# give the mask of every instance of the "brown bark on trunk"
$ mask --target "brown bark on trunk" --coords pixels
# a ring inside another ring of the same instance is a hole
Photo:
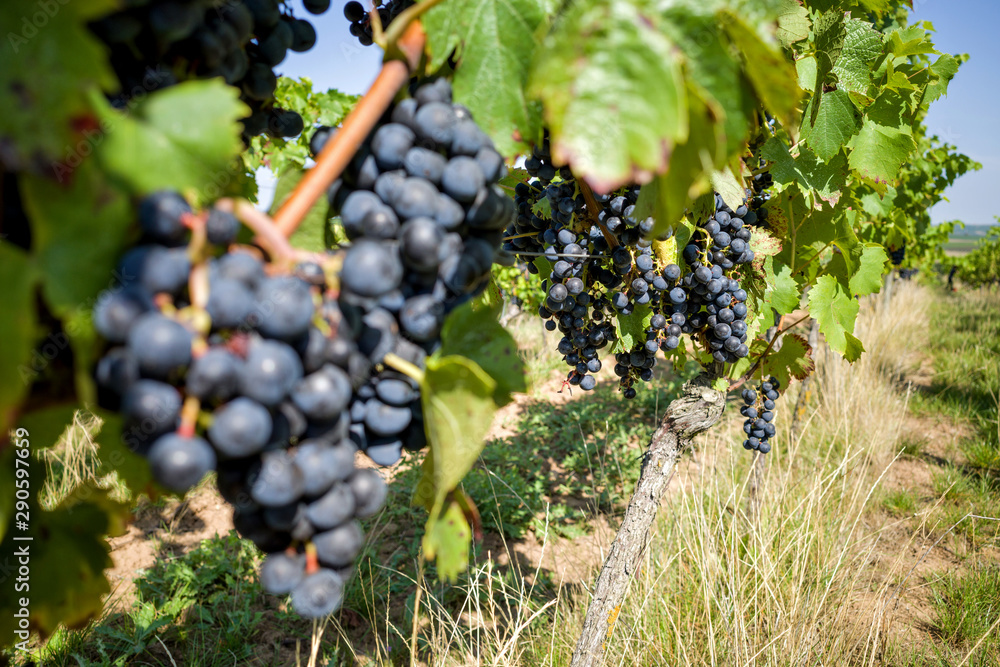
[[[715,375],[704,373],[684,386],[682,395],[670,403],[661,424],[653,434],[644,457],[640,476],[621,525],[599,576],[585,620],[583,630],[572,659],[571,667],[595,667],[603,663],[606,642],[611,636],[632,575],[637,571],[661,499],[672,478],[679,455],[695,436],[719,422],[725,403],[725,394],[711,387]]]

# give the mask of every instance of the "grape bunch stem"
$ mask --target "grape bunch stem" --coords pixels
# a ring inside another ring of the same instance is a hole
[[[316,158],[315,166],[307,171],[290,196],[280,208],[274,217],[274,223],[278,231],[287,238],[294,232],[317,200],[324,195],[329,187],[341,174],[377,123],[420,62],[426,40],[426,36],[419,21],[411,21],[396,43],[399,52],[406,60],[395,59],[385,62],[379,74],[367,92],[344,120],[336,135],[329,140]]]
[[[780,329],[772,339],[765,350],[759,355],[757,359],[747,372],[738,380],[731,383],[728,390],[737,389],[750,379],[766,358],[776,343],[782,335],[802,322],[809,318],[809,313],[796,320],[790,324]]]

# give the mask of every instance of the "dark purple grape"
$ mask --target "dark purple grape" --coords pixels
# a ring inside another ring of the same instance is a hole
[[[216,460],[215,455],[210,445],[203,439],[197,436],[188,438],[175,433],[171,433],[158,438],[149,450],[148,459],[151,471],[158,483],[172,491],[184,492],[194,486],[210,471],[215,468]]]

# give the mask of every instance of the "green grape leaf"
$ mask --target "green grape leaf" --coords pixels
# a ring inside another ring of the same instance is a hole
[[[888,37],[889,50],[895,57],[900,58],[917,55],[937,53],[929,37],[928,33],[921,23],[892,31]]]
[[[816,58],[812,56],[809,56],[798,59],[795,64],[800,87],[805,91],[814,92],[818,66]]]
[[[199,201],[213,200],[238,183],[243,174],[241,165],[236,159],[242,149],[239,119],[249,115],[249,108],[238,100],[239,91],[218,79],[197,81],[188,81],[150,94],[127,115],[113,109],[96,95],[91,96],[107,129],[104,140],[98,147],[96,153],[104,168],[131,189],[142,195],[165,187],[194,193]]]
[[[497,406],[493,398],[498,384],[471,360],[456,355],[442,356],[435,355],[428,358],[424,377],[421,386],[423,412],[430,448],[422,467],[422,476],[415,490],[413,502],[426,508],[433,518],[439,513],[446,495],[456,488],[477,459],[484,446],[484,438],[489,429]]]
[[[742,183],[733,173],[731,168],[727,167],[722,170],[713,170],[711,177],[712,185],[715,191],[720,194],[724,202],[731,208],[735,209],[742,205],[746,202],[746,192]]]
[[[678,247],[678,240],[675,234],[664,240],[655,240],[651,243],[654,256],[656,257],[660,267],[665,267],[671,264],[680,264],[681,255],[680,257],[681,248]]]
[[[686,90],[680,61],[673,45],[642,11],[640,0],[625,0],[609,3],[598,0],[583,0],[570,4],[537,53],[528,91],[543,101],[553,157],[557,163],[570,165],[576,175],[585,179],[597,192],[607,192],[644,174],[664,171],[674,145],[687,139]]]
[[[326,197],[320,197],[309,210],[296,230],[289,239],[292,246],[309,251],[323,253],[326,249],[326,235],[327,221],[329,217],[329,206]],[[270,215],[274,216],[292,193],[305,174],[303,169],[295,167],[286,169],[276,182],[274,198],[270,211]]]
[[[955,57],[948,54],[943,54],[930,66],[930,71],[934,75],[934,79],[928,82],[924,96],[923,103],[929,105],[946,93],[950,82],[958,72],[959,62]]]
[[[102,613],[104,598],[111,590],[103,571],[113,566],[107,537],[123,524],[120,517],[112,517],[106,508],[116,505],[115,515],[129,509],[106,499],[74,502],[71,494],[70,501],[51,511],[42,511],[35,501],[31,503],[30,531],[16,531],[18,535],[31,536],[31,541],[16,541],[12,530],[0,546],[0,562],[16,562],[20,550],[28,549],[31,570],[29,620],[30,628],[44,638],[53,632],[61,625],[71,628],[81,627]],[[17,621],[13,613],[19,609],[17,598],[28,593],[15,594],[12,585],[0,597],[0,633],[13,638]],[[33,484],[42,484],[44,477],[44,466],[38,463],[31,478]],[[107,494],[97,491],[90,494],[100,496]]]
[[[817,73],[813,89],[818,92],[823,90],[825,85],[828,81],[834,66],[840,55],[846,35],[845,15],[842,9],[827,10],[813,21],[813,31],[815,35],[815,56],[817,60]]]
[[[27,393],[35,374],[29,363],[31,357],[35,334],[36,308],[34,295],[38,274],[29,257],[20,249],[7,242],[0,240],[0,306],[0,338],[3,342],[3,351],[0,355],[0,435],[0,441],[7,433],[17,406]]]
[[[621,351],[628,352],[638,345],[645,342],[646,338],[645,331],[649,327],[653,312],[649,304],[638,304],[633,302],[633,311],[630,315],[616,314],[615,319],[616,332]]]
[[[849,294],[835,277],[823,274],[809,292],[809,313],[818,323],[821,332],[832,349],[851,362],[856,361],[864,350],[863,344],[853,334],[859,307],[858,301]]]
[[[813,96],[809,102],[802,121],[801,136],[821,160],[828,161],[841,151],[844,145],[859,131],[859,117],[847,91],[835,90]]]
[[[120,256],[125,250],[133,220],[132,202],[111,186],[97,168],[94,160],[87,160],[74,172],[73,179],[63,187],[50,180],[24,174],[21,179],[21,189],[24,206],[32,222],[32,244],[35,263],[42,279],[43,292],[49,306],[57,316],[66,317],[71,310],[82,307],[89,310],[100,291],[115,286],[114,270]]]
[[[248,173],[266,165],[279,179],[290,168],[303,169],[311,155],[309,147],[313,127],[318,124],[330,127],[338,127],[360,97],[347,94],[334,89],[323,92],[314,92],[312,80],[306,76],[299,79],[283,76],[278,78],[278,84],[274,94],[274,106],[299,113],[307,130],[294,138],[281,138],[262,135],[252,137],[249,149],[242,154]]]
[[[875,60],[883,52],[883,35],[873,28],[871,23],[858,19],[851,19],[846,22],[846,32],[842,49],[833,68],[838,80],[840,89],[866,94],[871,83],[872,65]]]
[[[908,128],[903,129],[881,125],[867,118],[862,125],[861,130],[848,144],[852,149],[849,158],[849,165],[865,178],[878,182],[895,181],[898,177],[900,168],[917,146]]]
[[[552,215],[551,204],[547,197],[541,197],[532,205],[531,210],[532,213],[544,219],[551,219]]]
[[[775,311],[782,315],[793,312],[798,307],[800,298],[800,289],[792,274],[791,267],[781,264],[777,271],[770,271],[767,289],[765,295],[765,301],[770,304]]]
[[[808,11],[795,0],[781,0],[781,5],[779,11],[777,37],[784,47],[789,48],[796,42],[806,39],[809,35],[811,23],[808,16]]]
[[[784,184],[795,183],[804,190],[814,190],[824,200],[836,204],[846,183],[847,171],[847,161],[843,154],[839,153],[830,160],[825,162],[818,159],[815,153],[807,147],[801,147],[798,157],[793,157],[784,141],[778,137],[772,137],[763,146],[761,156],[775,163],[769,171],[776,182]]]
[[[715,163],[742,152],[744,141],[749,129],[749,109],[759,105],[752,86],[745,75],[740,59],[733,57],[732,45],[726,37],[721,25],[724,18],[717,15],[715,8],[703,5],[695,6],[684,3],[673,3],[664,8],[659,27],[685,56],[685,69],[688,96],[700,98],[704,103],[689,101],[689,143],[695,150],[695,154],[708,150],[707,155],[698,155],[698,159]],[[707,122],[693,117],[700,113],[711,122],[711,133],[696,131],[695,124]],[[700,162],[692,178],[697,177],[701,166]],[[670,159],[672,168],[676,153]]]
[[[102,141],[101,130],[87,97],[87,90],[94,88],[107,92],[115,90],[119,85],[109,64],[105,46],[87,29],[86,22],[119,9],[116,0],[85,0],[40,2],[36,0],[4,0],[0,5],[0,21],[4,34],[0,48],[0,90],[4,90],[5,104],[0,119],[0,136],[3,140],[6,162],[68,174]]]
[[[761,361],[760,368],[765,377],[773,376],[779,381],[783,391],[787,389],[792,378],[802,381],[815,370],[815,363],[812,357],[812,350],[804,336],[792,333],[786,333],[782,335],[780,348],[774,349]]]
[[[456,500],[451,500],[439,515],[428,520],[422,542],[425,557],[429,560],[436,560],[437,573],[440,579],[453,582],[457,581],[458,575],[467,568],[472,532],[460,505]]]
[[[487,308],[475,308],[471,300],[450,313],[446,319],[441,334],[440,356],[456,355],[464,357],[476,363],[497,384],[492,398],[499,407],[512,401],[511,393],[527,391],[524,363],[519,354],[517,344],[511,335],[497,320],[495,310]]]
[[[852,273],[849,280],[849,288],[851,293],[862,296],[878,292],[881,288],[889,258],[882,245],[874,243],[858,243],[852,250],[850,254]]]
[[[676,146],[671,156],[666,174],[656,176],[652,181],[641,188],[636,205],[636,215],[640,220],[652,216],[657,221],[652,233],[654,237],[675,229],[687,213],[691,201],[703,195],[711,199],[714,207],[714,202],[709,175],[716,163],[725,157],[717,152],[723,143],[718,124],[713,121],[713,113],[695,89],[689,88],[688,98],[689,106],[689,135],[686,141]],[[683,243],[678,242],[681,251],[686,243],[686,238]]]
[[[431,55],[430,70],[434,71],[445,65],[453,53],[458,63],[453,82],[454,98],[469,108],[477,122],[493,139],[499,151],[505,155],[512,155],[520,151],[526,143],[533,143],[541,139],[540,110],[525,92],[529,70],[537,45],[536,32],[545,20],[545,7],[541,0],[451,0],[446,4],[427,11],[420,21],[427,34],[428,51]]]
[[[521,168],[508,168],[508,172],[506,176],[499,180],[497,184],[502,188],[508,191],[513,192],[518,183],[527,182],[531,177],[525,169]]]
[[[727,35],[743,54],[745,65],[744,70],[762,104],[786,127],[791,127],[802,92],[797,85],[797,78],[794,65],[784,56],[778,44],[770,44],[763,41],[760,34],[749,27],[738,12],[723,9],[722,18]]]

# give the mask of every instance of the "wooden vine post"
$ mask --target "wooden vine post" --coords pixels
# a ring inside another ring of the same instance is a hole
[[[606,642],[611,636],[632,576],[637,572],[661,500],[672,479],[679,456],[696,435],[709,429],[719,421],[725,404],[725,393],[714,389],[712,385],[717,376],[713,373],[705,372],[683,386],[682,395],[669,404],[661,424],[652,435],[642,463],[640,476],[621,525],[600,573],[585,620],[583,630],[572,659],[571,667],[594,667],[603,664]]]

